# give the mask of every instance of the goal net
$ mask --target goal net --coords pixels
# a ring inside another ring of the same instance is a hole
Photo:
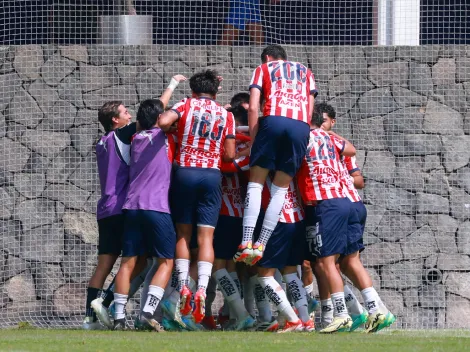
[[[227,0],[213,1],[177,0],[103,1],[3,0],[0,8],[0,327],[26,322],[42,327],[79,327],[84,319],[85,289],[96,265],[98,232],[95,212],[100,192],[93,144],[103,132],[97,120],[97,110],[107,100],[122,100],[134,116],[141,101],[159,96],[175,73],[187,76],[205,68],[216,68],[224,78],[217,100],[226,105],[234,94],[247,90],[253,69],[259,64],[263,44],[276,43],[284,45],[290,59],[307,64],[315,75],[319,91],[317,102],[328,102],[337,110],[336,132],[356,145],[358,162],[366,181],[361,195],[368,211],[362,258],[384,303],[397,317],[397,328],[470,328],[470,300],[470,11],[466,0],[437,1],[425,0],[341,0],[301,1]],[[190,94],[189,84],[181,84],[174,93],[172,103]],[[139,293],[126,308],[131,317],[139,310]],[[216,313],[222,302],[219,293],[212,309]]]

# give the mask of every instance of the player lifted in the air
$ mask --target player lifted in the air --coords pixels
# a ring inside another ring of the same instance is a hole
[[[179,279],[179,287],[181,294],[181,312],[184,316],[191,312],[191,292],[187,286],[190,261],[190,252],[189,247],[193,225],[197,225],[198,261],[198,288],[194,298],[195,308],[193,314],[195,320],[198,324],[204,318],[206,291],[214,260],[213,239],[214,230],[217,222],[221,205],[221,177],[219,166],[222,160],[230,162],[235,158],[235,127],[233,115],[221,106],[214,100],[219,88],[219,79],[217,73],[211,70],[207,70],[196,74],[190,78],[190,87],[192,91],[192,98],[185,99],[163,114],[160,119],[160,127],[168,132],[176,122],[179,148],[176,156],[177,168],[174,175],[172,190],[173,213],[177,231],[176,259],[175,263]]]
[[[299,168],[305,155],[307,147],[309,134],[309,120],[313,111],[314,97],[317,92],[313,75],[307,67],[300,63],[287,60],[287,55],[284,49],[278,45],[270,45],[264,49],[261,55],[262,65],[258,66],[254,72],[250,86],[249,122],[250,134],[253,141],[250,158],[250,177],[245,200],[245,209],[243,221],[243,239],[233,260],[242,261],[252,265],[261,259],[266,245],[277,224],[289,185]],[[269,171],[276,171],[270,191],[271,199],[265,215],[259,239],[252,246],[253,234],[260,211],[262,190]],[[262,99],[264,103],[262,111],[263,117],[259,118],[260,103]]]

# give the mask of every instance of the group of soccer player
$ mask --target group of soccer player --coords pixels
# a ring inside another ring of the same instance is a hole
[[[212,309],[217,286],[224,296],[224,305],[218,313],[218,323],[224,330],[291,331],[315,331],[314,313],[319,303],[312,297],[314,275],[317,281],[321,305],[321,333],[353,331],[363,326],[365,332],[375,332],[391,325],[395,320],[373,288],[371,278],[361,262],[359,253],[364,249],[362,238],[366,219],[366,209],[357,191],[365,184],[355,160],[356,150],[350,142],[332,131],[336,118],[334,109],[326,104],[313,104],[317,93],[313,73],[301,63],[288,61],[286,51],[280,45],[269,45],[261,54],[262,64],[254,70],[249,93],[238,93],[225,108],[215,101],[221,79],[215,71],[207,70],[194,74],[189,80],[192,95],[167,110],[167,105],[175,88],[185,77],[177,74],[159,99],[146,100],[140,103],[135,124],[121,101],[106,102],[100,110],[98,118],[106,132],[95,146],[102,194],[97,207],[99,233],[98,264],[87,289],[85,329],[127,329],[125,308],[129,299],[142,285],[140,314],[134,322],[135,329],[159,331],[217,329]],[[120,268],[112,284],[102,293],[103,284],[121,254]],[[365,309],[343,280],[343,274],[361,291]],[[158,322],[156,311],[159,305],[164,318]]]

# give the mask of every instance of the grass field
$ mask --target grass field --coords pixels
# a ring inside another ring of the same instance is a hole
[[[216,352],[235,351],[239,352],[252,351],[263,352],[286,351],[356,351],[361,352],[374,351],[398,351],[402,352],[411,351],[470,351],[470,331],[457,330],[423,331],[386,331],[382,333],[373,335],[366,335],[359,333],[327,335],[297,333],[285,334],[261,333],[209,332],[181,333],[117,332],[92,332],[68,330],[20,330],[0,330],[0,351],[127,351],[201,351]]]

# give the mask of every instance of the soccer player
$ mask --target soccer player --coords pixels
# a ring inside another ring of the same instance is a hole
[[[363,266],[359,254],[364,250],[363,237],[367,214],[367,210],[356,190],[364,188],[364,180],[360,170],[356,163],[356,158],[345,156],[341,158],[340,167],[340,179],[343,186],[343,191],[351,202],[353,213],[349,220],[348,229],[348,244],[345,251],[340,258],[340,267],[342,272],[360,289],[365,304],[368,310],[369,315],[360,304],[351,289],[346,284],[344,287],[346,298],[346,304],[351,315],[353,322],[351,329],[353,331],[365,323],[365,328],[366,332],[375,332],[391,325],[396,319],[394,315],[386,308],[372,284],[370,276]],[[324,121],[321,128],[326,131],[331,131],[336,122],[336,113],[333,107],[325,103],[315,106],[315,113],[323,117]]]
[[[250,99],[248,116],[250,135],[253,142],[250,158],[250,177],[247,189],[243,222],[243,239],[233,260],[242,261],[252,265],[261,259],[266,245],[277,224],[289,185],[299,168],[306,153],[309,135],[309,118],[313,112],[314,96],[317,92],[313,75],[302,63],[287,61],[287,55],[284,49],[278,45],[270,45],[264,49],[261,55],[262,64],[255,69],[250,87]],[[270,170],[275,172],[270,192],[271,198],[264,219],[259,239],[252,246],[253,234],[260,211],[261,195],[265,181]],[[264,100],[263,117],[258,119],[261,98]]]
[[[346,308],[342,278],[336,268],[336,262],[341,254],[346,250],[348,231],[348,221],[352,210],[350,201],[345,197],[340,180],[340,155],[349,156],[355,156],[355,147],[346,140],[330,134],[321,129],[323,117],[317,114],[313,114],[311,122],[313,128],[310,132],[310,137],[306,156],[303,162],[298,175],[298,185],[305,205],[307,232],[307,239],[309,251],[317,265],[319,273],[327,282],[334,306],[334,320],[319,332],[330,333],[341,331],[348,331],[353,324]]]
[[[131,155],[129,173],[129,185],[126,199],[122,209],[126,209],[125,218],[123,249],[123,256],[120,268],[116,278],[116,285],[114,297],[116,310],[115,315],[114,330],[120,330],[125,329],[125,314],[124,309],[127,302],[131,276],[138,258],[147,254],[158,260],[158,268],[152,277],[148,290],[147,299],[139,319],[142,329],[163,331],[163,327],[152,317],[163,296],[164,292],[172,273],[174,253],[176,242],[176,235],[170,214],[169,193],[173,160],[176,148],[172,135],[168,137],[158,126],[157,119],[164,111],[163,103],[157,99],[143,101],[140,105],[137,115],[137,120],[140,131],[133,138],[131,145]]]
[[[240,106],[246,110],[247,111],[249,107],[249,101],[250,97],[249,93],[244,92],[240,92],[240,93],[235,94],[232,98],[229,104],[226,104],[224,107],[227,109],[236,109]],[[246,117],[246,123],[242,123],[241,126],[248,126],[248,121]]]
[[[163,130],[169,131],[176,122],[179,148],[176,157],[176,162],[179,167],[175,170],[173,198],[174,209],[173,213],[177,228],[176,267],[179,279],[179,290],[181,294],[181,313],[186,316],[192,309],[190,302],[192,294],[187,286],[190,261],[190,251],[189,246],[193,229],[193,224],[197,224],[198,262],[198,282],[197,291],[194,298],[195,308],[193,312],[194,319],[197,323],[201,322],[205,314],[205,302],[207,285],[211,274],[214,257],[213,242],[213,236],[221,205],[221,177],[219,166],[221,161],[231,162],[235,156],[235,127],[233,115],[221,106],[214,100],[218,91],[219,81],[217,73],[211,69],[194,74],[190,79],[190,85],[192,92],[192,98],[185,99],[161,116],[159,124]]]

